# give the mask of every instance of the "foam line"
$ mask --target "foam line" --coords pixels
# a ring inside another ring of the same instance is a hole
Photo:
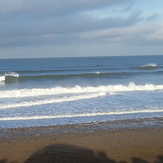
[[[130,85],[120,85],[122,84],[116,85],[100,86],[94,87],[90,86],[86,87],[77,86],[73,87],[58,87],[46,89],[24,89],[14,90],[4,91],[0,91],[0,97],[3,98],[11,98],[20,97],[18,98],[25,97],[34,97],[46,95],[66,94],[84,93],[92,93],[107,92],[111,92],[116,93],[116,92],[135,91],[150,91],[159,90],[163,90],[163,85],[146,84],[144,85],[137,85],[133,83],[128,84]]]
[[[21,103],[17,103],[8,105],[1,105],[0,110],[4,109],[8,109],[20,107],[27,107],[41,105],[47,104],[60,103],[64,102],[75,101],[85,99],[97,98],[96,97],[107,95],[106,94],[105,92],[99,92],[101,93],[97,93],[85,95],[73,96],[69,97],[55,98],[50,100],[46,100],[30,101]]]
[[[160,109],[156,110],[142,110],[134,111],[118,112],[111,112],[107,113],[109,112],[103,113],[90,113],[80,114],[66,115],[46,116],[36,116],[20,117],[14,117],[0,118],[0,121],[4,121],[19,120],[33,120],[48,119],[63,118],[67,118],[82,117],[86,117],[101,116],[117,115],[137,114],[142,113],[156,113],[163,112],[163,109],[158,110]]]

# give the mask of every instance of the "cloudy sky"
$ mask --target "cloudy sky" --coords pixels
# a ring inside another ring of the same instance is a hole
[[[44,57],[57,57],[100,56],[135,55],[163,55],[163,0],[85,0],[0,0],[0,58],[11,58]]]

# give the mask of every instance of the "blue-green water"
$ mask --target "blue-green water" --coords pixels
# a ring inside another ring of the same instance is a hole
[[[72,58],[53,58],[31,59],[0,59],[0,127],[3,128],[13,127],[34,126],[64,124],[106,121],[143,118],[163,117],[163,56],[128,56],[124,57],[94,57]]]

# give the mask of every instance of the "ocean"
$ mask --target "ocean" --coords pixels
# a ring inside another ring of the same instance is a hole
[[[120,56],[98,57],[87,57],[65,58],[51,58],[17,59],[0,59],[0,128],[12,128],[23,127],[42,126],[57,125],[98,122],[129,120],[163,118],[163,55],[159,56]]]

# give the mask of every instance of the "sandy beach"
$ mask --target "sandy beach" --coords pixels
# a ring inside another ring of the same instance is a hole
[[[82,130],[83,126],[68,125],[66,126],[37,127],[27,128],[9,129],[5,129],[0,131],[1,136],[0,143],[0,163],[94,163],[98,162],[105,163],[163,163],[163,128],[148,128],[128,129],[130,128],[122,129],[106,129]],[[78,127],[78,130],[74,129]]]

